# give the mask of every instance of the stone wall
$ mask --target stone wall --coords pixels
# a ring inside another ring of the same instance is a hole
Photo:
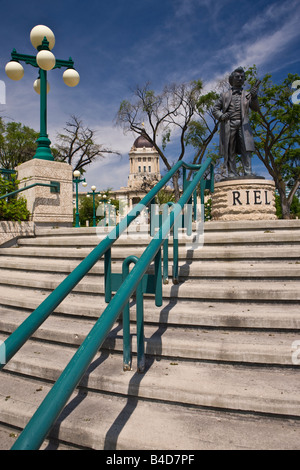
[[[19,237],[30,236],[35,236],[35,226],[34,222],[27,222],[5,221],[0,221],[0,246],[5,244],[12,243]]]

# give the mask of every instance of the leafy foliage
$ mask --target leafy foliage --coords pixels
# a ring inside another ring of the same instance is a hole
[[[300,76],[296,74],[290,74],[279,84],[273,84],[270,74],[266,74],[261,80],[260,90],[258,98],[260,105],[260,112],[252,113],[251,118],[251,125],[255,139],[255,146],[258,157],[262,161],[273,178],[280,197],[282,217],[287,219],[290,215],[290,210],[293,199],[300,183],[300,105],[292,103],[291,97],[293,93],[292,89],[292,85],[295,81],[300,79]],[[257,71],[255,66],[250,68],[246,72],[247,80],[252,86],[257,78]]]
[[[80,225],[85,226],[88,220],[89,226],[93,226],[93,198],[91,194],[89,197],[85,196],[80,198],[79,215]],[[111,198],[111,194],[109,189],[100,193],[102,195],[95,195],[95,202],[96,224],[105,217],[102,215],[97,215],[97,210],[100,204],[107,204],[109,200],[109,204],[115,207],[115,211],[119,211],[119,200]]]
[[[34,156],[36,149],[36,141],[39,135],[35,130],[16,122],[11,122],[5,123],[1,117],[0,120],[0,167],[7,169],[13,169],[18,165],[30,159]]]
[[[163,188],[157,194],[155,198],[156,203],[160,206],[162,206],[167,203],[170,202],[175,202],[175,199],[174,192]]]
[[[0,200],[0,221],[24,221],[29,220],[30,213],[27,209],[27,204],[26,199],[22,197],[18,197],[15,195]],[[0,174],[0,196],[7,194],[14,191],[18,188],[18,181],[13,177],[10,179],[5,179]]]

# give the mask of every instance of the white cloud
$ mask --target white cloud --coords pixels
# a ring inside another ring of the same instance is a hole
[[[299,35],[299,27],[298,20],[293,19],[284,24],[276,31],[264,35],[259,38],[253,43],[249,43],[243,48],[242,48],[235,44],[232,48],[233,56],[235,56],[237,65],[242,62],[250,65],[255,64],[259,66],[268,62],[275,56],[282,52],[293,39]]]
[[[92,127],[96,130],[95,138],[96,142],[103,145],[103,147],[109,148],[120,153],[120,155],[107,154],[107,156],[87,167],[87,170],[85,176],[89,186],[95,184],[99,190],[110,188],[115,190],[120,188],[122,186],[126,186],[129,173],[129,152],[137,136],[130,132],[126,136],[120,128],[107,123],[102,126]]]
[[[114,190],[118,189],[122,186],[127,186],[127,181],[129,173],[129,161],[128,156],[124,155],[120,156],[109,155],[109,156],[105,158],[93,163],[93,165],[87,168],[85,175],[84,175],[88,184],[87,189],[88,191],[90,188],[90,186],[95,185],[97,188],[97,190],[104,190],[108,188],[112,188]]]

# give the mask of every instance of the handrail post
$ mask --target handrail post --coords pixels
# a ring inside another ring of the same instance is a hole
[[[197,221],[197,191],[195,188],[195,191],[193,193],[193,220],[194,222]]]
[[[111,299],[112,288],[111,285],[111,248],[107,249],[104,255],[104,273],[105,293],[105,299],[106,303],[109,303]]]
[[[211,163],[210,168],[210,191],[213,192],[214,192],[214,167],[213,163]]]
[[[155,305],[159,307],[160,306],[162,306],[162,257],[161,248],[160,248],[155,256],[154,260],[155,270]]]
[[[130,311],[129,302],[127,302],[122,312],[122,316],[123,338],[123,371],[127,371],[131,370],[131,347],[130,324]]]
[[[185,191],[186,187],[187,180],[186,175],[186,169],[183,165],[183,191]]]
[[[155,216],[156,214],[154,212],[156,208],[156,205],[152,202],[156,199],[154,198],[150,201],[149,205],[150,209],[149,214],[150,232],[150,236],[153,237],[155,233]]]
[[[136,324],[137,346],[137,372],[143,372],[145,367],[144,342],[144,320],[143,297],[143,282],[142,278],[136,289]],[[123,370],[126,371],[131,370],[131,347],[130,324],[130,313],[129,300],[123,309]],[[132,262],[135,263],[139,260],[136,256],[129,256],[123,261],[122,268],[122,282],[124,282],[129,273],[129,266]]]
[[[192,206],[192,196],[191,196],[186,207],[186,232],[188,236],[191,236],[192,232],[192,217],[193,213]]]
[[[169,236],[164,240],[163,247],[163,282],[164,284],[168,284],[168,244]],[[165,204],[164,203],[162,218],[162,223],[167,219],[169,212],[169,207],[173,206],[174,204],[175,203],[170,201]]]
[[[166,238],[163,244],[163,284],[168,284],[168,238]]]
[[[136,290],[136,318],[137,324],[136,328],[137,340],[137,371],[140,373],[144,372],[145,366],[144,342],[144,319],[143,296],[143,291],[142,280],[141,280]]]
[[[129,300],[124,307],[122,313],[123,338],[123,371],[127,371],[131,370],[131,347],[130,324],[130,313]],[[129,273],[129,263],[134,262],[136,257],[128,257],[123,261],[122,268],[122,281],[123,283]]]
[[[172,280],[173,284],[178,284],[179,280],[178,269],[178,244],[179,246],[178,239],[178,223],[179,222],[175,221],[173,229],[173,261],[172,276]]]

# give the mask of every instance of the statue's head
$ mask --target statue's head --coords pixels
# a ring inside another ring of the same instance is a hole
[[[233,71],[230,75],[229,77],[229,81],[230,85],[235,87],[239,88],[244,85],[245,79],[245,73],[243,68],[241,67],[239,67]]]

